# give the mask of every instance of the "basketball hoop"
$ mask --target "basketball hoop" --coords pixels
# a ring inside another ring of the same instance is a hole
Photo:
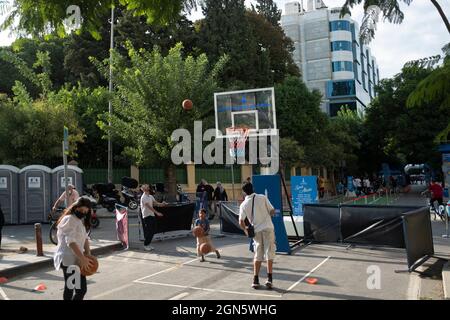
[[[248,138],[251,130],[247,127],[227,127],[226,132],[227,136],[230,143],[229,146],[230,156],[234,158],[239,157],[245,157],[245,150],[246,142]]]

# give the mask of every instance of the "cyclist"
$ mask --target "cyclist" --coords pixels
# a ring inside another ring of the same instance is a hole
[[[67,207],[69,207],[74,203],[80,198],[79,194],[75,188],[75,186],[71,184],[68,185],[68,190]],[[66,192],[64,191],[55,203],[52,210],[53,210],[54,213],[58,208],[58,206],[66,200]]]
[[[439,205],[443,205],[443,188],[437,181],[433,179],[431,182],[429,187],[428,190],[431,194],[430,205],[432,207],[434,207],[434,202],[437,201]]]

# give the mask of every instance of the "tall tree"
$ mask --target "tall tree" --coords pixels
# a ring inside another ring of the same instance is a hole
[[[440,157],[435,139],[438,134],[448,126],[450,115],[450,108],[439,109],[424,101],[412,108],[407,107],[408,98],[421,82],[431,74],[432,70],[415,67],[404,67],[402,72],[391,79],[382,80],[378,89],[379,96],[375,99],[367,110],[367,118],[365,125],[368,132],[367,137],[371,140],[372,149],[375,155],[371,159],[379,159],[380,163],[384,159],[396,159],[400,164],[413,163],[428,163],[437,168],[440,167]]]
[[[271,24],[275,26],[279,26],[279,21],[281,20],[282,10],[278,9],[277,5],[276,5],[275,1],[271,0],[257,0],[256,8],[258,13],[265,17]]]
[[[351,13],[350,9],[357,5],[364,3],[365,16],[361,28],[361,37],[365,42],[369,42],[374,38],[376,26],[380,12],[382,15],[383,20],[388,20],[389,22],[398,24],[403,22],[404,18],[404,14],[399,6],[401,2],[410,5],[414,0],[375,0],[377,1],[369,0],[346,0],[342,8],[341,15],[349,14]],[[430,0],[433,5],[437,10],[447,29],[450,35],[450,24],[449,20],[441,6],[437,0]]]
[[[112,123],[111,129],[106,126],[107,118],[102,125],[103,129],[112,131],[113,135],[118,138],[124,143],[125,149],[124,153],[139,166],[150,164],[157,165],[164,168],[169,194],[176,195],[175,166],[171,160],[171,150],[175,144],[170,139],[174,130],[183,128],[192,130],[194,120],[201,120],[204,114],[211,111],[213,93],[217,90],[217,76],[223,66],[225,57],[219,61],[210,72],[208,58],[203,54],[196,58],[189,56],[184,59],[182,55],[182,45],[178,44],[164,57],[157,48],[150,52],[144,49],[138,50],[129,48],[129,63],[124,63],[125,57],[115,55],[114,69],[116,75],[114,79],[116,91],[114,102],[114,114],[110,119]],[[188,98],[192,99],[194,103],[194,109],[189,112],[184,112],[181,106],[183,101]],[[108,62],[98,65],[102,72],[107,73]]]
[[[229,62],[222,73],[221,80],[225,86],[249,87],[257,87],[268,78],[267,69],[265,67],[266,73],[262,74],[260,70],[269,63],[267,55],[257,43],[253,35],[250,25],[246,16],[245,0],[206,0],[202,2],[202,10],[205,18],[200,22],[199,41],[199,46],[201,50],[207,54],[212,63],[219,60],[222,55],[227,54],[229,57]]]

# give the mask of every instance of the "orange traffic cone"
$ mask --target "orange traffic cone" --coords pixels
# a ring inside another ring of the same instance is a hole
[[[316,278],[307,278],[306,281],[308,284],[314,285],[318,283],[318,279]]]
[[[3,284],[8,282],[8,279],[4,277],[0,277],[0,284]]]
[[[42,292],[46,290],[48,288],[44,285],[46,284],[39,284],[39,285],[35,287],[33,291],[35,291]]]

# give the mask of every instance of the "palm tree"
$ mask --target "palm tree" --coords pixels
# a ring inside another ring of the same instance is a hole
[[[350,9],[359,4],[364,3],[365,16],[361,28],[361,38],[363,42],[368,43],[374,38],[375,31],[379,16],[382,12],[383,20],[388,20],[389,22],[399,24],[403,22],[404,14],[401,10],[400,5],[401,1],[409,6],[413,0],[346,0],[341,12],[341,16],[346,14],[350,14]],[[446,15],[437,0],[430,0],[436,8],[440,15],[450,35],[450,23]]]

